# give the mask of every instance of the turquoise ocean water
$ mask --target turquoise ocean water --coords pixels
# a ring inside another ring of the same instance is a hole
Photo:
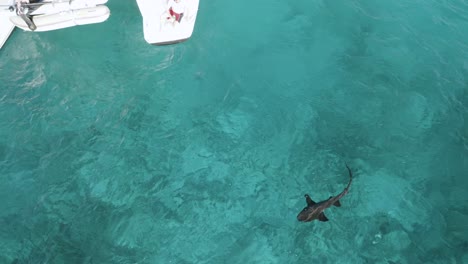
[[[281,263],[468,263],[468,4],[466,0],[385,1],[381,0],[243,1],[201,1],[197,25],[193,37],[185,43],[161,47],[146,45],[142,35],[141,18],[135,1],[112,0],[107,4],[113,13],[106,23],[35,34],[16,30],[0,54],[0,263]],[[329,222],[298,223],[295,216],[306,204],[303,194],[309,193],[316,202],[342,191],[348,180],[345,162],[353,169],[355,176],[348,195],[341,200],[342,206],[326,210]]]

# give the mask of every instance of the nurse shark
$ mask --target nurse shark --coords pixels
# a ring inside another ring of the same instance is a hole
[[[334,197],[332,196],[326,200],[317,203],[312,200],[308,194],[304,195],[306,199],[307,206],[298,214],[297,219],[302,222],[309,222],[315,220],[317,220],[325,222],[329,220],[324,214],[324,210],[332,206],[333,205],[339,207],[341,206],[340,199],[347,194],[353,178],[352,172],[346,163],[346,167],[348,170],[350,178],[348,184],[346,187],[341,193]]]

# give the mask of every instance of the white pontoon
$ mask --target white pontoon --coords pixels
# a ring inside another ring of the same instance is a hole
[[[4,43],[12,32],[15,26],[26,31],[45,31],[56,30],[81,25],[100,23],[106,21],[110,15],[110,11],[105,4],[108,0],[0,0],[0,48]]]

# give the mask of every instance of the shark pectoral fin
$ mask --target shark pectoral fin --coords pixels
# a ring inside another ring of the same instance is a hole
[[[312,206],[313,205],[317,203],[313,201],[308,194],[305,194],[306,201],[308,206]]]
[[[341,207],[341,204],[339,200],[338,200],[332,205],[339,207]]]
[[[319,218],[319,222],[320,221],[326,222],[330,220],[325,216],[326,215],[322,212],[319,216],[318,220]]]

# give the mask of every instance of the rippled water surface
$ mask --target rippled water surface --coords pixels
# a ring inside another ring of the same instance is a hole
[[[15,32],[0,53],[0,263],[376,263],[468,263],[468,1],[462,0],[375,1],[302,0],[294,1],[201,1],[197,24],[193,37],[185,43],[161,47],[146,45],[142,35],[141,18],[135,2],[113,0],[107,3],[113,14],[106,23],[42,33]],[[348,180],[345,163],[349,164],[355,176],[349,192],[341,201],[342,206],[327,209],[328,222],[299,223],[295,216],[307,205],[303,196],[306,192],[317,202],[342,191]]]

